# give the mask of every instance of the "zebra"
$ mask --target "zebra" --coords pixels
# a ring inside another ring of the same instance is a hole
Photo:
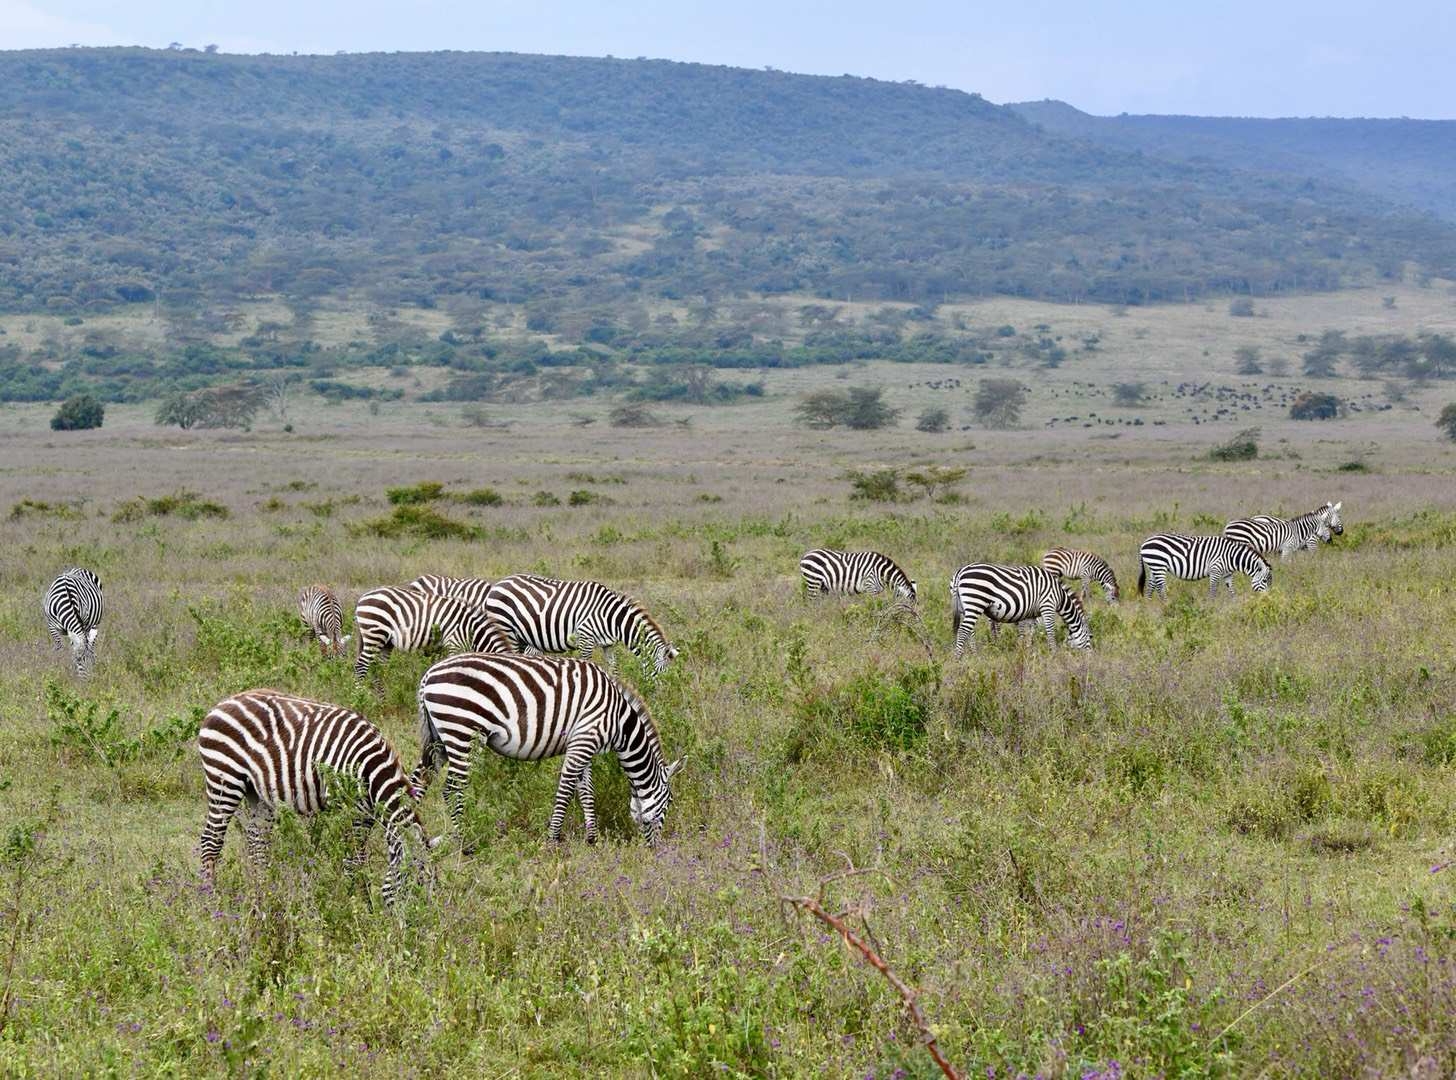
[[[1286,560],[1297,550],[1315,550],[1320,542],[1331,542],[1337,527],[1340,533],[1344,531],[1338,516],[1342,503],[1327,503],[1319,509],[1288,520],[1262,515],[1251,518],[1228,521],[1223,530],[1223,536],[1246,544],[1262,554],[1280,551],[1281,561]]]
[[[329,587],[321,585],[310,585],[301,590],[298,600],[298,607],[300,618],[311,633],[317,637],[326,656],[342,656],[350,636],[342,634],[342,608],[336,594]]]
[[[263,866],[276,811],[281,805],[308,817],[326,805],[326,782],[319,772],[320,765],[356,779],[360,786],[353,823],[357,848],[347,862],[352,868],[362,864],[369,834],[376,821],[382,821],[389,862],[381,893],[386,904],[394,902],[407,834],[412,834],[428,852],[443,838],[427,839],[401,760],[379,730],[362,716],[344,707],[297,698],[272,689],[253,689],[218,702],[201,723],[197,741],[207,792],[207,811],[199,845],[203,883],[211,888],[230,820],[244,801],[249,808],[244,824],[248,854],[255,867]]]
[[[461,578],[427,574],[418,577],[409,583],[408,587],[416,590],[434,595],[447,596],[462,600],[484,610],[486,595],[492,584],[489,580],[477,578]]]
[[[373,590],[360,597],[355,608],[355,630],[358,640],[358,651],[354,667],[356,681],[363,681],[375,656],[387,654],[395,649],[409,651],[425,648],[430,642],[434,631],[439,629],[444,647],[450,651],[469,650],[479,652],[514,651],[507,637],[487,612],[455,598],[431,595],[411,588],[386,587]]]
[[[63,639],[69,639],[76,675],[87,678],[93,673],[95,660],[95,644],[104,612],[101,584],[96,574],[86,569],[74,567],[63,572],[51,582],[43,598],[43,609],[54,651],[63,648]]]
[[[1088,598],[1092,581],[1102,584],[1109,603],[1116,604],[1120,595],[1115,575],[1109,564],[1095,554],[1073,549],[1055,548],[1043,554],[1041,561],[1042,568],[1062,578],[1081,578],[1080,598],[1084,604]]]
[[[645,704],[632,690],[589,661],[576,658],[464,653],[436,663],[424,675],[417,691],[422,759],[410,778],[414,788],[423,794],[440,765],[446,768],[444,793],[455,834],[463,843],[463,803],[472,747],[477,740],[505,757],[532,761],[565,754],[548,829],[549,840],[560,840],[564,816],[574,794],[582,805],[587,843],[596,842],[597,830],[590,761],[601,750],[614,750],[631,786],[631,816],[651,846],[657,843],[671,798],[668,781],[682,768],[682,757],[665,765],[660,739]]]
[[[1068,644],[1075,649],[1089,649],[1092,643],[1089,625],[1080,601],[1063,585],[1057,574],[1037,566],[1019,565],[971,564],[961,568],[952,579],[951,587],[955,641],[954,654],[959,659],[970,644],[979,618],[984,614],[991,622],[993,633],[998,622],[1016,622],[1024,633],[1029,631],[1037,618],[1042,622],[1049,644],[1055,646],[1055,620],[1059,615],[1068,628]]]
[[[498,580],[487,593],[486,608],[516,648],[528,655],[574,652],[581,659],[589,661],[600,644],[609,670],[616,674],[616,659],[612,652],[616,646],[643,650],[651,659],[651,677],[659,676],[680,652],[666,640],[663,630],[638,602],[595,581],[565,581],[529,574],[518,574]]]
[[[828,593],[851,594],[880,594],[888,588],[893,590],[897,605],[913,606],[917,598],[917,584],[889,557],[874,551],[841,551],[829,549],[815,549],[805,553],[798,564],[808,595],[815,597]]]
[[[1219,582],[1226,583],[1230,594],[1234,592],[1232,578],[1237,571],[1248,574],[1254,592],[1267,591],[1272,577],[1272,568],[1260,553],[1245,543],[1223,536],[1201,536],[1177,534],[1156,534],[1144,540],[1139,553],[1138,595],[1150,590],[1166,599],[1166,577],[1170,575],[1183,580],[1209,579],[1211,596],[1217,596]]]

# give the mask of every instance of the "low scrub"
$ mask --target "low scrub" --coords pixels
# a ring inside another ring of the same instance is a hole
[[[226,506],[205,499],[198,493],[185,490],[157,498],[138,497],[123,504],[113,513],[111,520],[116,523],[132,523],[151,517],[178,517],[191,521],[207,518],[226,519],[231,515]]]
[[[483,533],[478,527],[451,519],[428,506],[415,504],[397,505],[390,516],[365,522],[354,530],[373,536],[392,539],[406,537],[434,540],[451,539],[474,540],[479,539]]]

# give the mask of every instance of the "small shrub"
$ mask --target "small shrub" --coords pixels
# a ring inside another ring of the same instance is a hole
[[[591,491],[583,489],[570,491],[567,500],[567,505],[572,506],[580,506],[589,505],[601,501],[601,497],[597,494]]]
[[[612,408],[607,416],[612,427],[625,428],[648,428],[661,426],[664,420],[642,403],[626,403]]]
[[[942,407],[935,407],[924,410],[917,419],[916,430],[927,433],[942,433],[948,430],[950,426],[950,415],[948,410]]]
[[[497,506],[502,504],[504,500],[500,494],[492,488],[487,487],[472,490],[456,497],[459,501],[468,505],[481,506]]]
[[[207,518],[226,519],[230,513],[227,507],[204,499],[199,493],[183,490],[172,494],[153,499],[138,497],[118,507],[110,519],[116,523],[132,523],[150,517],[162,517],[175,516],[191,521]]]
[[[1255,459],[1258,455],[1258,444],[1259,428],[1250,428],[1241,431],[1226,442],[1213,447],[1209,452],[1210,459],[1223,462],[1242,461]]]
[[[356,530],[371,535],[383,538],[415,537],[434,540],[447,539],[475,540],[480,538],[481,530],[477,527],[448,518],[428,506],[413,504],[397,505],[389,517],[366,522]]]
[[[1346,473],[1366,473],[1370,472],[1370,468],[1366,462],[1362,460],[1352,460],[1343,463],[1338,466],[1336,471]]]
[[[983,379],[978,388],[973,405],[973,410],[978,420],[986,426],[996,428],[1009,428],[1019,422],[1028,394],[1026,387],[1016,380],[1007,378]]]
[[[1452,441],[1456,441],[1456,403],[1450,403],[1443,408],[1436,422],[1436,426],[1440,429],[1446,438]]]
[[[51,420],[50,424],[51,430],[62,431],[96,429],[103,426],[105,407],[97,398],[89,394],[82,394],[66,399]]]
[[[1239,347],[1235,350],[1236,374],[1247,376],[1258,375],[1264,373],[1264,368],[1261,362],[1260,350],[1257,346],[1245,345]]]
[[[845,739],[867,748],[909,750],[924,738],[940,683],[940,671],[936,665],[906,665],[891,673],[872,671],[857,676],[844,685],[830,689],[808,688],[795,706],[796,723],[786,746],[786,760],[792,765],[827,753],[834,754]]]
[[[1136,407],[1145,403],[1146,393],[1146,385],[1143,381],[1136,382],[1122,382],[1114,384],[1112,388],[1114,403],[1120,407]]]
[[[1254,317],[1255,309],[1252,299],[1247,297],[1237,297],[1230,301],[1228,308],[1229,315],[1235,317]]]
[[[440,499],[443,495],[443,483],[428,481],[411,486],[386,489],[386,495],[389,502],[396,506],[416,505]]]
[[[1308,392],[1303,392],[1290,407],[1290,417],[1297,420],[1325,420],[1340,417],[1344,412],[1344,406],[1340,399],[1331,394]]]
[[[887,469],[870,473],[858,472],[851,472],[848,477],[853,488],[851,499],[865,501],[888,502],[898,501],[901,495],[898,470]]]
[[[542,490],[536,492],[532,499],[532,504],[537,507],[553,507],[561,505],[561,500],[551,492]]]
[[[9,517],[13,520],[19,520],[29,517],[52,517],[65,520],[73,520],[81,517],[79,510],[73,506],[57,503],[52,503],[26,498],[12,505]]]

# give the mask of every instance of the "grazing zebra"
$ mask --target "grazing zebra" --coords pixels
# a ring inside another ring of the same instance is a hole
[[[419,577],[409,583],[409,588],[434,595],[447,596],[462,600],[484,610],[486,595],[492,584],[489,580],[477,578],[461,578],[427,574]]]
[[[580,659],[591,660],[596,647],[601,645],[609,670],[616,672],[615,645],[638,650],[651,659],[651,674],[657,677],[680,652],[668,643],[660,627],[638,602],[595,581],[566,581],[519,573],[496,582],[487,593],[486,608],[518,650],[527,654],[575,652]]]
[[[342,656],[350,635],[342,635],[342,610],[340,602],[332,589],[321,585],[311,585],[302,590],[298,599],[299,615],[308,630],[318,638],[325,656]]]
[[[71,568],[59,575],[49,586],[43,599],[43,608],[54,650],[61,650],[64,637],[70,641],[76,674],[87,678],[93,673],[95,658],[95,644],[103,614],[103,601],[101,585],[98,576],[85,568]]]
[[[804,554],[798,566],[810,597],[817,597],[825,593],[854,594],[879,594],[888,589],[892,589],[898,605],[913,605],[917,597],[917,584],[889,557],[874,551],[858,551],[850,552],[827,549],[814,549]]]
[[[436,663],[423,675],[418,694],[422,757],[410,780],[422,794],[440,765],[446,765],[445,796],[456,837],[462,838],[463,799],[472,748],[477,740],[503,756],[532,761],[565,754],[548,829],[548,838],[559,841],[566,809],[574,794],[582,805],[587,843],[595,843],[597,833],[590,761],[604,749],[615,752],[631,786],[631,815],[650,845],[657,842],[671,798],[668,781],[681,768],[682,758],[665,765],[660,740],[644,703],[631,690],[588,661],[563,657],[463,654]]]
[[[1108,563],[1094,554],[1084,551],[1061,548],[1054,548],[1043,555],[1041,561],[1042,568],[1062,578],[1081,578],[1080,598],[1084,603],[1088,598],[1092,581],[1102,584],[1109,603],[1117,603],[1119,595],[1118,586],[1115,575]]]
[[[1147,538],[1140,548],[1138,590],[1140,596],[1148,589],[1166,599],[1166,578],[1170,576],[1184,580],[1209,580],[1211,595],[1217,596],[1219,582],[1225,582],[1231,595],[1234,591],[1232,579],[1236,571],[1248,575],[1254,592],[1263,592],[1269,588],[1273,570],[1261,554],[1245,543],[1223,536],[1196,536],[1176,534],[1156,534]]]
[[[955,641],[954,655],[959,658],[973,638],[978,620],[984,614],[991,622],[993,632],[998,622],[1016,622],[1024,632],[1031,630],[1034,619],[1041,619],[1049,644],[1055,646],[1055,620],[1059,616],[1068,627],[1068,643],[1075,649],[1091,648],[1090,628],[1081,604],[1065,587],[1057,574],[1037,566],[1015,565],[971,564],[958,571],[951,584]]]
[[[358,652],[355,664],[356,681],[364,679],[375,656],[385,655],[394,650],[411,651],[426,648],[436,630],[440,632],[443,646],[450,651],[500,652],[513,650],[506,636],[486,611],[452,597],[434,596],[411,588],[387,587],[373,590],[360,597],[355,608],[355,631],[358,638]]]
[[[1339,518],[1341,503],[1327,503],[1319,509],[1288,520],[1262,515],[1251,518],[1228,521],[1223,530],[1223,536],[1246,544],[1263,555],[1278,550],[1282,561],[1298,550],[1315,550],[1320,542],[1331,542],[1337,528],[1342,534],[1343,528]]]
[[[383,885],[383,899],[390,904],[395,898],[406,833],[412,833],[428,851],[441,839],[427,840],[400,758],[375,726],[359,714],[339,706],[306,700],[267,689],[254,689],[226,699],[213,708],[201,723],[197,742],[207,789],[208,807],[200,843],[203,882],[211,887],[230,820],[245,800],[249,810],[244,824],[248,853],[256,867],[263,864],[276,809],[283,805],[304,816],[318,812],[326,803],[325,781],[317,769],[321,765],[358,780],[360,787],[353,823],[357,847],[348,864],[354,867],[363,863],[368,836],[376,820],[383,823],[389,865]]]

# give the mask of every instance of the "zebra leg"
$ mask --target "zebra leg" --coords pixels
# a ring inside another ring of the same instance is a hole
[[[589,760],[577,786],[576,794],[582,808],[585,830],[585,839],[588,844],[595,844],[598,838],[595,810],[595,803],[591,764]]]
[[[974,634],[979,614],[963,613],[960,626],[957,631],[953,655],[957,660],[962,657],[968,646],[974,651]],[[994,620],[991,625],[993,634],[995,630]]]
[[[1016,623],[1019,642],[1024,642],[1034,634],[1037,619],[1023,619]]]
[[[1167,580],[1166,573],[1161,570],[1150,569],[1148,573],[1148,580],[1151,591],[1165,601],[1167,600]]]
[[[1055,627],[1056,613],[1054,609],[1049,607],[1043,609],[1041,613],[1041,618],[1049,647],[1055,649]]]
[[[589,662],[593,660],[597,643],[595,638],[589,633],[583,633],[577,637],[576,650],[579,659]]]
[[[1210,571],[1209,581],[1210,583],[1210,595],[1212,599],[1217,599],[1219,587],[1222,581],[1222,568],[1216,565]]]
[[[215,871],[224,843],[227,828],[241,801],[241,792],[231,788],[209,791],[208,806],[199,844],[202,882],[205,888],[212,889],[215,879]]]
[[[560,776],[548,829],[548,840],[559,842],[566,812],[572,798],[577,793],[584,774],[590,769],[591,760],[597,749],[596,743],[583,740],[568,747]]]
[[[259,800],[248,807],[248,816],[245,826],[246,845],[249,859],[255,870],[260,873],[266,869],[268,860],[268,853],[274,821],[273,811]]]
[[[388,865],[382,887],[382,898],[385,906],[392,906],[396,898],[400,873],[403,861],[404,847],[403,839],[395,823],[391,820],[385,827],[387,858]]]
[[[452,829],[464,855],[474,855],[475,846],[465,842],[463,831],[464,794],[468,778],[468,758],[461,762],[452,756],[447,765],[443,794],[447,807]]]
[[[347,868],[356,869],[365,863],[367,856],[367,845],[375,820],[373,808],[367,800],[361,798],[356,804],[355,814],[352,823],[352,831],[355,843],[354,850],[344,861]]]
[[[48,632],[53,645],[52,651],[60,651],[64,643],[64,636],[58,624],[48,620]]]
[[[1084,577],[1081,581],[1080,598],[1085,604],[1090,597],[1091,579]]]
[[[356,683],[362,683],[366,678],[374,656],[375,644],[371,636],[361,632],[359,636],[358,651],[354,666],[354,671]]]

